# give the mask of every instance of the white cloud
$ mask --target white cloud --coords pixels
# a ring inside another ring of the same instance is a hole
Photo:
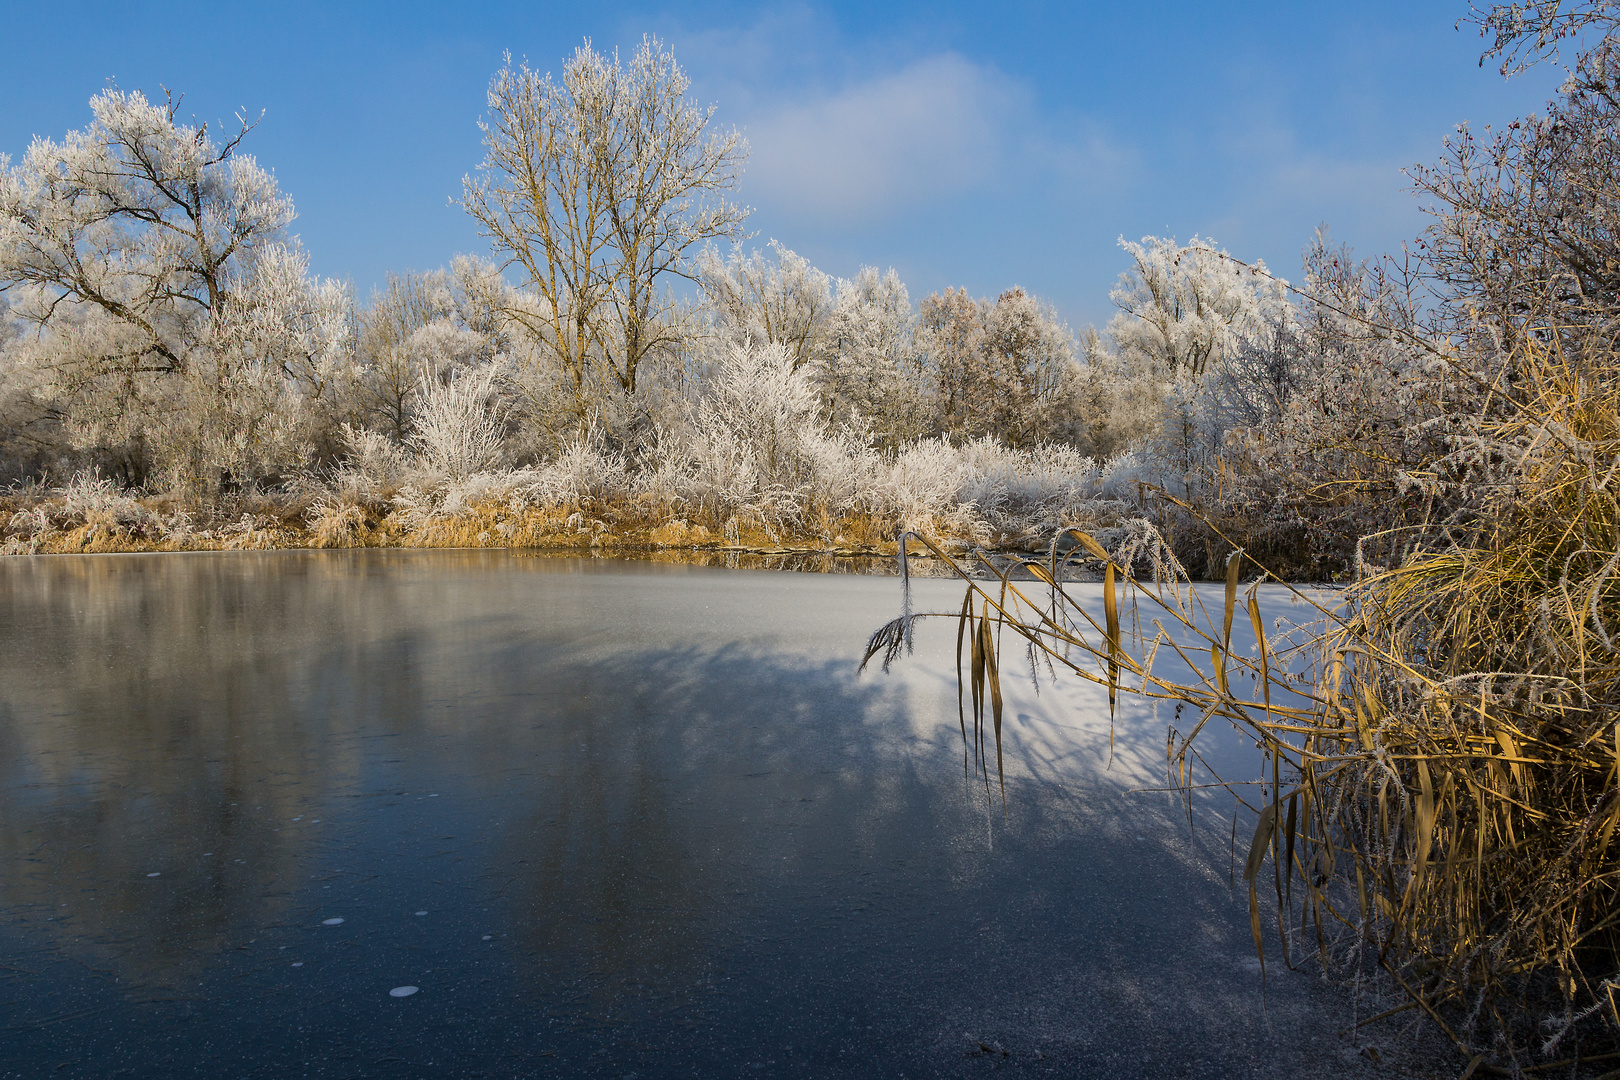
[[[849,39],[822,7],[789,1],[763,9],[745,24],[662,28],[695,80],[696,97],[719,105],[718,122],[742,128],[751,148],[739,196],[767,215],[807,229],[869,225],[971,196],[1006,206],[1122,188],[1121,180],[1135,172],[1138,154],[1117,144],[1083,104],[1041,98],[1030,81],[953,51],[917,52],[916,41]]]
[[[752,149],[744,182],[750,201],[765,202],[799,216],[851,222],[869,219],[901,208],[918,209],[967,193],[1027,185],[1033,171],[1069,175],[1086,170],[1085,161],[1116,159],[1096,137],[1081,145],[1063,144],[1041,129],[1031,91],[993,67],[977,65],[950,52],[915,61],[904,68],[811,100],[764,108],[743,125]]]

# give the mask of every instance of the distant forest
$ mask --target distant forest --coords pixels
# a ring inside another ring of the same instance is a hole
[[[312,274],[292,225],[293,202],[250,154],[253,122],[224,133],[183,123],[176,102],[113,89],[91,98],[89,125],[0,162],[0,478],[7,482],[0,536],[5,552],[311,544],[747,543],[874,547],[909,528],[958,545],[1035,548],[1069,525],[1109,538],[1148,518],[1193,575],[1216,571],[1236,545],[1287,577],[1322,579],[1354,570],[1363,538],[1443,519],[1472,504],[1502,464],[1477,429],[1505,406],[1527,348],[1585,355],[1615,319],[1617,177],[1604,36],[1546,111],[1483,136],[1462,128],[1441,161],[1408,173],[1432,224],[1402,256],[1359,261],[1323,229],[1307,238],[1297,285],[1199,238],[1123,240],[1114,317],[1076,335],[1045,302],[1013,284],[993,298],[950,289],[915,301],[892,269],[834,279],[781,244],[745,248],[745,213],[733,199],[747,144],[687,97],[688,81],[668,47],[649,37],[627,59],[580,47],[555,77],[509,62],[489,84],[483,158],[466,180],[462,202],[491,246],[440,269],[399,273],[366,299]],[[1558,43],[1528,31],[1502,36],[1498,52],[1529,63]]]

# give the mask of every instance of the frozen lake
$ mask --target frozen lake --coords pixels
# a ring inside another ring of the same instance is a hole
[[[501,552],[366,551],[5,558],[0,567],[0,1077],[982,1076],[995,1072],[1123,1077],[1351,1074],[1371,1065],[1334,1033],[1351,1022],[1345,999],[1313,976],[1273,965],[1263,990],[1249,940],[1246,893],[1230,891],[1227,827],[1189,830],[1166,796],[1128,792],[1160,783],[1168,713],[1127,703],[1110,763],[1106,696],[1080,686],[1032,688],[1008,657],[1008,810],[964,779],[954,691],[954,624],[927,625],[894,673],[856,672],[866,635],[899,612],[897,579],[529,557]],[[956,610],[958,584],[918,580],[919,610]],[[1249,751],[1229,736],[1210,749],[1239,771]]]

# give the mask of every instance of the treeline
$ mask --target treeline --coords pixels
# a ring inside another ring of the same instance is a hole
[[[1476,302],[1459,269],[1486,239],[1477,206],[1492,192],[1472,142],[1416,181],[1438,209],[1422,265],[1357,262],[1322,231],[1310,243],[1298,289],[1197,239],[1128,241],[1109,325],[1075,336],[1048,304],[1014,286],[992,299],[952,289],[914,301],[893,270],[833,279],[784,246],[744,247],[744,212],[730,199],[747,146],[686,98],[687,80],[665,46],[648,38],[628,61],[581,47],[556,79],[510,63],[490,83],[484,161],[466,183],[463,204],[492,244],[488,257],[460,256],[442,270],[399,274],[368,298],[310,274],[289,199],[243,147],[254,125],[243,121],[227,140],[181,121],[177,103],[111,89],[91,99],[91,124],[59,141],[40,138],[0,174],[0,467],[10,482],[6,550],[56,550],[54,543],[168,545],[217,541],[227,520],[268,542],[548,542],[563,534],[624,535],[674,522],[718,536],[761,535],[834,545],[878,542],[906,527],[969,543],[1035,547],[1066,525],[1105,533],[1147,513],[1197,574],[1239,544],[1290,576],[1323,577],[1354,565],[1357,540],[1433,511],[1431,468],[1448,435],[1443,418],[1480,400],[1500,350],[1459,358]],[[91,491],[124,500],[122,515],[99,506]]]

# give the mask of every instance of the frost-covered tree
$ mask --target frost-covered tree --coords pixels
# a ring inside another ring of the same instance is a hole
[[[177,119],[177,100],[154,105],[140,93],[109,90],[91,99],[92,123],[59,142],[37,137],[16,166],[0,160],[0,286],[27,332],[13,351],[39,375],[66,429],[80,447],[118,460],[131,480],[155,466],[175,482],[247,479],[293,465],[308,453],[319,423],[338,405],[351,306],[343,288],[310,279],[306,260],[286,231],[294,210],[271,176],[238,148],[253,126],[244,122],[223,144]]]
[[[403,441],[410,429],[414,398],[424,384],[446,382],[456,370],[489,364],[510,348],[509,320],[502,310],[518,302],[493,266],[462,256],[447,270],[389,276],[385,288],[376,292],[360,316],[357,356],[361,369],[363,404],[368,420],[397,442]]]
[[[912,341],[916,318],[906,287],[895,271],[864,267],[851,279],[835,279],[812,266],[800,256],[772,241],[769,254],[737,252],[724,261],[711,247],[699,259],[699,277],[712,324],[721,341],[734,344],[765,343],[782,345],[795,368],[804,367],[820,400],[823,418],[836,427],[852,426],[880,444],[893,445],[931,433],[930,381]]]
[[[1015,446],[1029,445],[1060,436],[1074,415],[1077,370],[1074,337],[1052,309],[1016,286],[1002,293],[995,302],[972,299],[964,289],[953,289],[926,297],[921,306],[917,336],[936,378],[940,430],[963,439],[992,434]]]
[[[1194,237],[1188,245],[1178,245],[1175,240],[1149,236],[1139,244],[1120,239],[1119,246],[1131,256],[1133,264],[1109,295],[1119,310],[1106,328],[1119,358],[1128,366],[1139,366],[1178,375],[1200,375],[1210,363],[1231,355],[1241,341],[1258,337],[1270,326],[1289,317],[1286,284],[1271,278],[1260,261],[1250,268],[1227,258],[1211,242]]]
[[[1397,477],[1431,459],[1446,437],[1446,427],[1434,425],[1449,391],[1416,323],[1410,284],[1391,263],[1357,261],[1321,229],[1305,252],[1304,297],[1273,320],[1249,331],[1211,359],[1202,374],[1162,378],[1153,426],[1133,443],[1145,462],[1139,476],[1191,504],[1192,514],[1163,508],[1183,561],[1217,572],[1230,540],[1281,571],[1317,575],[1350,562],[1357,539],[1396,525],[1403,504],[1396,491]]]
[[[18,346],[23,329],[0,293],[0,478],[17,478],[45,474],[52,471],[63,451],[65,442],[57,414],[38,370],[24,361]]]
[[[345,285],[312,278],[305,253],[293,243],[262,245],[243,263],[213,315],[210,346],[204,363],[187,374],[177,418],[155,432],[171,482],[189,479],[210,485],[218,480],[252,481],[310,463],[312,458],[330,457],[336,448],[336,426],[350,415],[353,390],[354,303]]]
[[[361,314],[357,358],[364,367],[362,398],[367,420],[399,443],[403,441],[409,431],[412,399],[423,380],[437,377],[444,349],[431,347],[422,339],[443,336],[431,334],[430,326],[452,327],[453,304],[440,275],[408,273],[401,275],[389,274],[385,288],[375,293]]]
[[[1584,33],[1595,32],[1600,36],[1599,49],[1607,46],[1609,37],[1620,23],[1620,4],[1612,0],[1514,0],[1505,4],[1493,4],[1483,8],[1470,4],[1470,16],[1461,21],[1478,25],[1482,36],[1492,41],[1480,60],[1499,59],[1501,74],[1508,77],[1520,74],[1537,63],[1556,59],[1562,45]],[[1577,65],[1587,56],[1577,55]]]
[[[696,279],[703,292],[706,307],[722,340],[733,344],[768,343],[784,346],[795,368],[814,361],[825,344],[834,307],[832,279],[796,253],[771,240],[768,255],[762,251],[745,252],[739,247],[725,260],[712,245],[704,247],[696,262]]]
[[[862,429],[879,443],[891,447],[932,433],[932,377],[915,343],[916,315],[905,286],[893,268],[881,273],[874,267],[863,267],[854,278],[837,280],[834,305],[828,321],[826,338],[812,365],[812,376],[830,422]]]
[[[673,278],[694,276],[688,250],[709,240],[736,240],[747,212],[724,197],[735,181],[746,147],[738,132],[711,130],[712,112],[687,100],[689,81],[666,46],[649,36],[627,61],[595,51],[588,41],[572,55],[558,80],[509,60],[489,85],[487,120],[481,123],[486,154],[476,177],[465,178],[463,204],[507,264],[518,266],[537,302],[508,310],[571,379],[584,413],[593,370],[625,392],[634,392],[644,361],[681,343],[681,312],[665,289]]]
[[[1572,62],[1559,96],[1544,111],[1479,134],[1464,124],[1447,140],[1445,155],[1435,165],[1410,172],[1433,220],[1423,239],[1427,280],[1440,302],[1441,327],[1458,341],[1471,341],[1475,357],[1493,354],[1510,367],[1523,344],[1555,339],[1572,359],[1593,347],[1605,355],[1612,347],[1612,329],[1620,319],[1620,39],[1620,6],[1610,3],[1493,5],[1480,21],[1496,37],[1493,52],[1511,70],[1552,54],[1559,39],[1580,31],[1590,36]]]
[[[360,313],[356,353],[359,410],[365,426],[399,446],[409,441],[422,408],[425,389],[478,377],[492,369],[506,438],[505,455],[517,463],[551,456],[578,441],[578,396],[550,352],[540,347],[513,313],[536,311],[538,298],[507,283],[496,265],[481,259],[460,255],[445,269],[391,276]],[[603,402],[593,414],[601,419]]]
[[[1156,427],[1159,408],[1167,390],[1168,380],[1150,367],[1128,367],[1110,350],[1107,338],[1090,326],[1079,341],[1079,362],[1073,397],[1074,415],[1067,432],[1068,440],[1101,461],[1140,444]]]

